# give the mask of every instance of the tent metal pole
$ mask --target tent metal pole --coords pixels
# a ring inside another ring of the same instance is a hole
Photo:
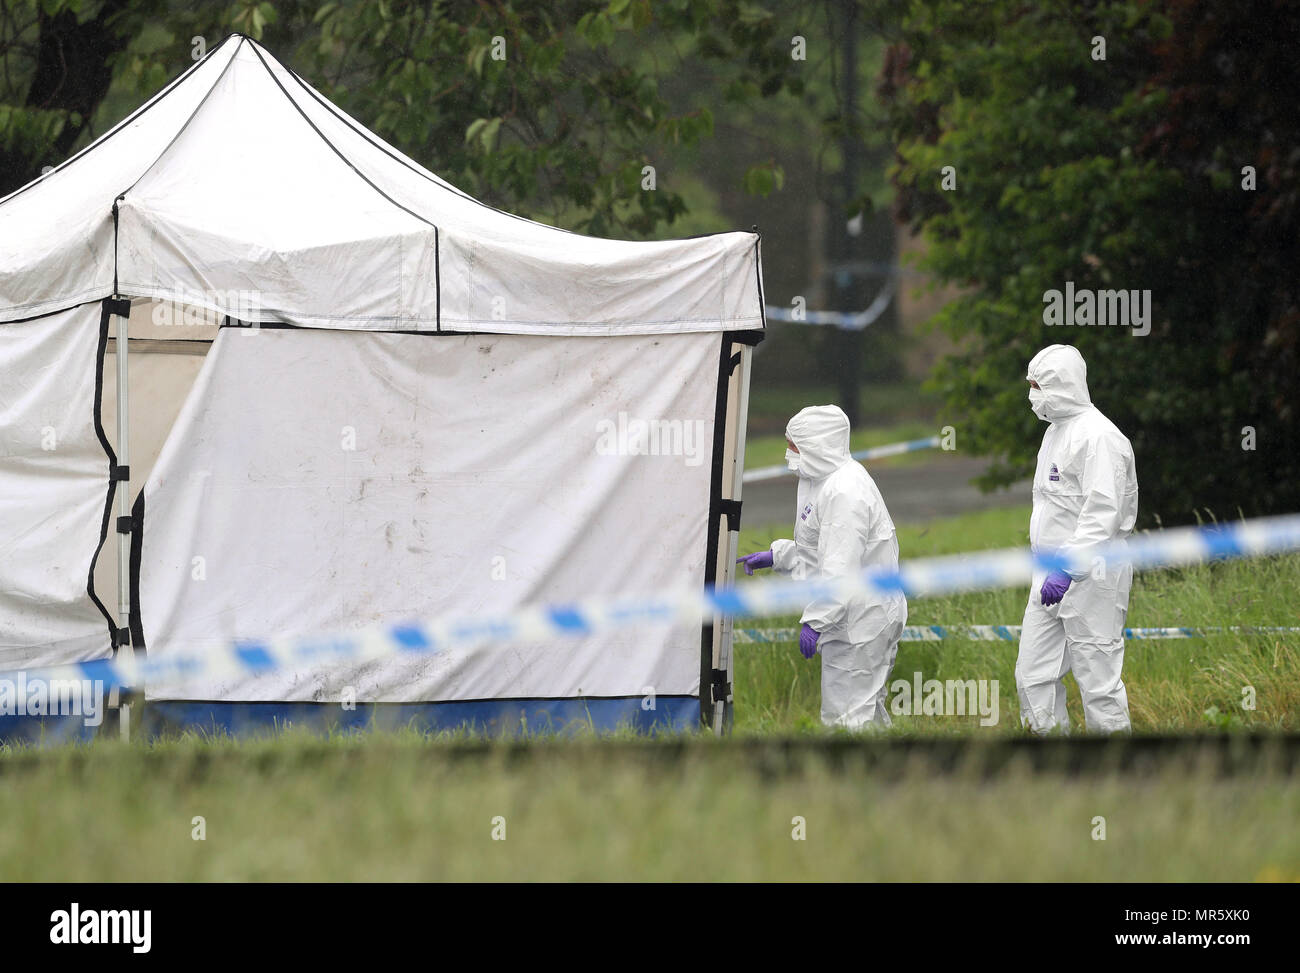
[[[129,467],[128,349],[129,345],[129,316],[118,315],[115,350],[117,372],[116,390],[117,400],[117,451],[119,466]],[[118,608],[119,630],[130,630],[130,561],[131,535],[120,531],[117,533],[118,549]],[[119,481],[118,514],[122,517],[129,517],[131,513],[129,480]],[[130,705],[122,699],[119,706],[119,725],[121,738],[128,742],[130,737]],[[119,656],[125,653],[127,661],[133,658],[133,649],[128,640],[118,648]]]
[[[737,395],[737,404],[734,422],[734,440],[731,471],[730,499],[741,501],[744,468],[751,367],[753,346],[741,344],[738,374],[733,376]],[[726,683],[734,688],[735,683],[734,670],[733,635],[734,620],[730,615],[721,619],[718,648],[718,668],[726,671]],[[715,701],[714,716],[714,733],[719,736],[729,732],[734,719],[734,699]],[[739,530],[728,531],[728,550],[723,577],[718,580],[720,584],[733,584],[735,579],[735,566],[739,545]]]

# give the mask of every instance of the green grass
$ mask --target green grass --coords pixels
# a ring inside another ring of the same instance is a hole
[[[315,739],[293,730],[276,738],[237,742],[197,735],[126,746],[108,737],[89,745],[0,753],[0,881],[641,880],[906,880],[1300,881],[1300,779],[1262,762],[1253,772],[1223,776],[1207,763],[1173,761],[1140,773],[1033,771],[1023,759],[993,773],[980,773],[973,757],[952,773],[918,755],[886,771],[858,744],[833,763],[826,752],[752,748],[753,738],[823,737],[818,718],[818,661],[802,660],[793,645],[737,647],[737,724],[731,740],[696,733],[627,746],[629,733],[562,739],[537,735],[517,744],[469,741],[466,734],[371,733]],[[1201,640],[1129,642],[1125,673],[1137,733],[1298,729],[1300,645],[1295,637],[1223,636]],[[1300,555],[1140,575],[1134,586],[1131,625],[1297,625]],[[885,738],[939,736],[969,741],[971,756],[1017,730],[1012,643],[948,642],[903,644],[894,676],[999,679],[1002,721],[994,728],[953,717],[899,717]],[[1029,510],[1005,508],[900,531],[905,557],[1024,544]],[[1012,590],[913,601],[911,623],[1018,623],[1027,592]],[[1257,710],[1242,711],[1239,690],[1248,683],[1257,690]],[[746,529],[745,550],[766,546],[772,534]],[[1092,840],[1097,817],[1106,818],[1107,840]],[[796,817],[803,819],[807,840],[791,840]],[[496,818],[504,819],[506,841],[492,840]],[[194,841],[195,817],[203,818],[206,840]],[[794,625],[791,617],[744,625]]]
[[[1224,633],[1191,640],[1129,640],[1126,649],[1124,675],[1135,732],[1186,732],[1243,729],[1300,730],[1300,634],[1258,635]],[[1300,554],[1138,574],[1133,582],[1128,619],[1130,627],[1183,626],[1300,626],[1295,594],[1300,590]],[[805,661],[793,645],[741,645],[736,646],[736,728],[738,733],[820,732],[820,659]],[[1000,687],[1000,719],[997,727],[981,727],[976,717],[897,716],[891,735],[1008,734],[1019,733],[1014,678],[1016,643],[947,640],[933,643],[902,642],[892,678],[910,679],[918,670],[924,679],[997,679]],[[925,527],[902,527],[898,533],[904,559],[1027,544],[1028,507],[986,511],[947,519]],[[1029,588],[1019,588],[912,600],[909,604],[909,625],[1020,624]],[[765,550],[779,531],[742,530],[741,551]],[[797,627],[797,616],[738,622],[741,627]],[[1068,677],[1071,721],[1082,728],[1082,714],[1072,677]],[[1243,687],[1255,688],[1255,710],[1242,709]]]
[[[1015,766],[990,778],[973,773],[941,774],[919,757],[892,774],[880,773],[854,752],[835,767],[815,753],[789,757],[779,766],[743,753],[741,743],[702,739],[667,758],[654,756],[655,743],[639,750],[589,742],[467,749],[400,734],[318,741],[295,736],[244,744],[188,740],[133,748],[113,744],[0,758],[0,876],[6,881],[667,880],[983,880],[1242,881],[1300,879],[1300,779],[1267,772],[1228,778],[1182,765],[1138,778],[1101,774],[1079,777]],[[1095,817],[1105,817],[1106,841],[1092,840]],[[196,817],[204,818],[205,840],[193,840]],[[792,840],[796,818],[802,818],[806,840]]]

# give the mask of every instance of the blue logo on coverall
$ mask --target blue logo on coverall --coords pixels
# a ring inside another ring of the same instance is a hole
[[[1049,481],[1060,481],[1060,475],[1057,465],[1053,463],[1050,468],[1049,475]]]

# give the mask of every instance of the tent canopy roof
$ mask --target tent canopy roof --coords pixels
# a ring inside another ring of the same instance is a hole
[[[463,193],[365,129],[249,38],[234,34],[117,126],[68,161],[0,201],[0,322],[30,318],[114,294],[195,304],[245,320],[332,328],[576,335],[762,329],[763,325],[758,237],[738,231],[682,240],[634,242],[582,236],[499,211]]]

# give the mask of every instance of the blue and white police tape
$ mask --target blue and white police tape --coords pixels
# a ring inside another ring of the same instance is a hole
[[[832,326],[847,330],[861,330],[873,324],[883,313],[894,296],[895,281],[890,277],[870,305],[864,310],[857,312],[825,311],[812,311],[777,305],[766,305],[764,310],[766,321]]]
[[[932,625],[928,626],[905,626],[900,642],[930,642],[952,640],[995,641],[1018,642],[1022,627],[1018,625],[957,625],[949,626]],[[1200,626],[1196,627],[1150,627],[1128,628],[1124,629],[1124,638],[1130,640],[1177,639],[1197,639],[1219,634],[1267,635],[1300,633],[1300,626]],[[799,628],[733,628],[734,644],[778,644],[797,643],[799,636]]]
[[[921,439],[893,443],[851,452],[851,458],[858,460],[871,460],[939,447],[940,437],[934,436]],[[785,465],[776,465],[744,471],[742,480],[745,484],[796,475]]]
[[[454,646],[459,650],[492,641],[525,643],[594,635],[622,628],[651,625],[678,625],[695,628],[714,616],[767,617],[800,613],[810,600],[828,596],[840,598],[868,592],[902,592],[912,597],[1025,585],[1036,572],[1059,568],[1086,575],[1097,563],[1129,562],[1137,569],[1184,566],[1222,559],[1265,555],[1300,549],[1300,514],[1200,528],[1179,528],[1139,535],[1066,556],[1011,549],[905,561],[896,572],[873,569],[833,579],[802,581],[777,578],[750,579],[738,586],[673,590],[583,599],[566,604],[527,606],[513,610],[379,626],[318,637],[293,636],[219,643],[202,650],[152,652],[141,659],[130,656],[34,670],[28,678],[103,680],[106,687],[142,685],[154,680],[263,671],[344,662],[356,663],[407,653],[435,653]]]

